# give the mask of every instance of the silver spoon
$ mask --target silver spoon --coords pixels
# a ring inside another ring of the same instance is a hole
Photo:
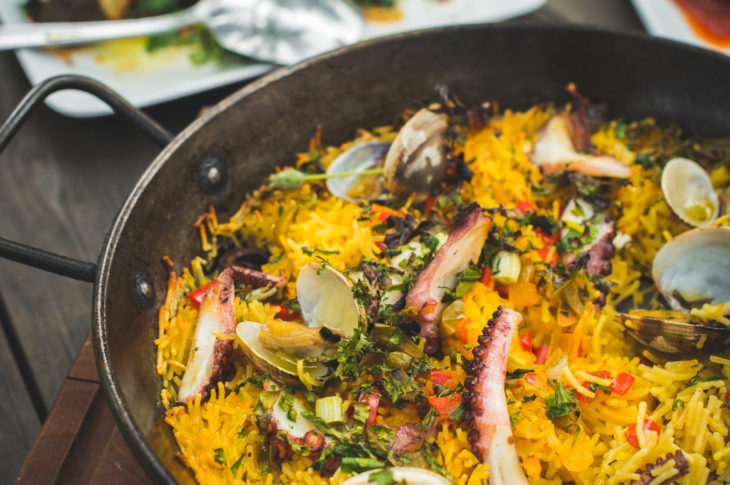
[[[262,61],[285,65],[292,64],[339,47],[355,43],[362,38],[364,31],[364,21],[358,9],[343,0],[201,0],[190,8],[166,15],[138,19],[111,21],[45,23],[0,25],[0,50],[48,46],[64,46],[111,39],[146,35],[175,30],[194,24],[205,24],[222,47],[233,52]]]

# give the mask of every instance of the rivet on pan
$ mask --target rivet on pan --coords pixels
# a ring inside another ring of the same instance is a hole
[[[202,161],[199,166],[198,173],[198,185],[204,193],[211,194],[219,192],[225,185],[227,177],[227,170],[225,162],[219,157],[212,155],[207,155]]]
[[[132,275],[132,291],[137,308],[144,310],[154,306],[155,302],[155,290],[152,284],[152,280],[150,275],[146,270],[139,268],[133,270]]]
[[[210,167],[207,174],[208,179],[211,183],[216,185],[220,184],[221,178],[222,178],[219,170],[215,167]]]

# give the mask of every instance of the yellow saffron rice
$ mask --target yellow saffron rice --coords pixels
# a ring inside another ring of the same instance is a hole
[[[445,358],[431,363],[461,384],[466,376],[459,364],[470,355],[484,326],[500,304],[520,312],[524,318],[510,349],[508,371],[530,370],[507,384],[506,393],[518,455],[531,484],[617,484],[639,479],[638,470],[680,449],[690,463],[690,472],[678,482],[689,485],[730,482],[730,411],[726,405],[729,393],[730,359],[720,355],[702,361],[654,355],[626,338],[615,318],[618,304],[656,309],[662,305],[656,289],[641,282],[649,275],[653,256],[667,240],[688,229],[665,204],[659,185],[660,168],[634,163],[640,152],[629,149],[616,122],[603,124],[592,136],[595,147],[633,166],[631,182],[613,188],[610,212],[616,219],[616,229],[628,241],[613,257],[606,305],[601,309],[591,304],[569,309],[556,287],[538,284],[538,273],[552,254],[539,252],[544,237],[532,225],[523,226],[517,244],[523,268],[518,283],[497,289],[492,281],[476,282],[463,297],[458,311],[445,312],[442,331]],[[207,403],[197,400],[176,406],[176,395],[190,349],[198,313],[184,295],[208,282],[202,268],[216,256],[222,238],[233,238],[236,245],[266,246],[272,256],[262,271],[285,276],[292,282],[303,265],[323,257],[340,272],[357,265],[362,258],[377,258],[384,235],[374,228],[381,222],[365,214],[362,206],[336,198],[306,182],[299,190],[255,193],[225,222],[218,221],[213,207],[199,222],[205,255],[177,273],[171,269],[168,294],[159,314],[156,367],[162,382],[161,399],[180,448],[180,457],[201,483],[301,484],[340,483],[350,476],[339,471],[327,479],[311,469],[312,459],[297,455],[273,469],[258,460],[262,438],[253,413],[261,390],[247,380],[256,374],[236,347],[236,376],[216,387]],[[469,132],[459,148],[474,175],[461,189],[462,204],[476,201],[485,209],[501,207],[511,209],[525,203],[558,220],[561,212],[560,194],[546,195],[535,190],[543,177],[527,158],[541,127],[556,112],[551,106],[538,106],[523,112],[505,111],[478,132]],[[442,422],[430,442],[440,451],[436,459],[460,485],[486,483],[490,471],[472,454],[465,423]],[[545,399],[555,391],[557,381],[580,393],[579,416],[574,421],[548,418]],[[265,302],[235,300],[236,321],[272,322],[278,310]],[[647,148],[669,143],[677,133],[656,127],[651,120],[642,121]],[[603,392],[620,372],[630,374],[635,380],[626,393]],[[729,313],[726,305],[706,305],[694,313],[721,321]],[[584,275],[573,283],[593,301],[601,294]],[[544,362],[519,342],[529,331],[533,349],[548,346]],[[392,130],[360,133],[358,139],[393,139]],[[322,149],[313,144],[325,166],[343,147]],[[378,417],[378,422],[395,426],[407,419],[397,413]],[[729,182],[728,170],[718,169],[711,176],[718,187]],[[492,213],[493,225],[499,228],[512,223],[503,215]],[[635,431],[638,448],[627,439],[630,428]],[[658,425],[659,432],[644,427],[647,419]],[[290,282],[287,295],[294,297],[294,285]]]

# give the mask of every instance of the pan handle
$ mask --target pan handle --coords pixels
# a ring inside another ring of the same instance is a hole
[[[173,135],[144,113],[132,105],[106,85],[87,77],[72,75],[61,75],[49,79],[31,89],[0,128],[0,153],[1,153],[34,109],[39,105],[51,94],[60,90],[70,89],[83,91],[93,95],[103,101],[113,109],[115,113],[126,118],[164,147],[173,139]],[[97,267],[95,263],[89,263],[62,256],[5,239],[0,237],[0,257],[81,281],[93,282],[96,276]]]

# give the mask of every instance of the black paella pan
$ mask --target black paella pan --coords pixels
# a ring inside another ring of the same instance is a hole
[[[524,108],[540,101],[566,101],[565,85],[572,81],[592,102],[606,104],[609,117],[629,119],[653,116],[661,123],[674,122],[707,135],[730,135],[730,59],[719,54],[648,37],[576,28],[493,26],[469,26],[412,33],[364,43],[288,68],[280,69],[224,99],[173,139],[151,120],[93,81],[67,77],[55,79],[31,93],[0,133],[1,150],[35,104],[51,91],[69,87],[88,90],[108,101],[118,113],[130,117],[165,146],[140,179],[115,220],[96,264],[65,260],[0,239],[0,255],[93,283],[93,336],[99,374],[116,421],[133,451],[153,479],[166,483],[194,481],[191,474],[174,457],[176,446],[171,432],[159,424],[164,411],[157,404],[160,388],[153,341],[157,334],[157,311],[165,296],[168,273],[160,260],[164,254],[182,266],[199,252],[199,241],[190,224],[212,204],[224,218],[279,164],[292,163],[295,153],[305,149],[318,124],[323,126],[323,142],[334,145],[351,138],[357,128],[392,123],[401,111],[425,97],[433,99],[435,85],[444,84],[468,106],[487,100],[498,101],[500,107]]]

